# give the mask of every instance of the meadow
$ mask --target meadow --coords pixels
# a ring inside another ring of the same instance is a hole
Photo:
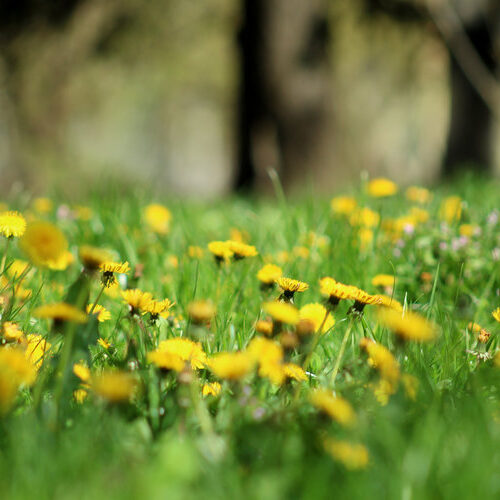
[[[73,205],[60,197],[36,198],[21,192],[3,204],[0,215],[0,494],[1,498],[259,498],[500,498],[500,196],[499,182],[469,177],[431,190],[420,187],[401,188],[386,179],[373,179],[323,198],[312,194],[286,197],[277,181],[273,200],[235,197],[215,202],[190,201],[117,191],[89,198],[85,204]]]

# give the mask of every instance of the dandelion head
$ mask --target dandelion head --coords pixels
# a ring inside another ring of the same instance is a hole
[[[86,323],[88,319],[87,315],[80,309],[70,304],[63,302],[58,302],[56,303],[47,304],[37,307],[33,312],[33,316],[40,318],[51,319],[59,323],[65,322]]]
[[[164,235],[168,233],[170,228],[170,222],[172,218],[171,212],[164,206],[160,204],[151,204],[144,208],[144,218],[147,225],[152,231],[158,234]]]
[[[424,342],[434,340],[437,336],[437,330],[434,324],[433,324],[418,314],[409,311],[403,314],[399,311],[384,307],[378,310],[377,315],[378,321],[391,330],[399,337],[404,340],[409,341]]]
[[[393,196],[398,190],[398,186],[394,182],[389,179],[385,178],[376,178],[368,182],[367,188],[369,195],[376,198]]]
[[[15,237],[21,237],[25,233],[26,227],[26,221],[23,216],[19,213],[15,211],[0,212],[0,234],[8,238]]]
[[[42,221],[35,221],[29,223],[23,236],[20,241],[21,247],[35,265],[47,267],[57,267],[67,262],[68,243],[63,233],[54,225],[48,222]]]

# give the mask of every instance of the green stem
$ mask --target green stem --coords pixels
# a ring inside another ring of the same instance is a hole
[[[335,385],[335,381],[340,368],[340,367],[345,350],[349,336],[351,332],[354,322],[354,316],[351,316],[348,326],[344,335],[338,355],[336,361],[332,375],[332,385]]]
[[[106,287],[107,286],[103,285],[102,286],[94,302],[93,303],[91,308],[88,314],[91,315],[95,309]]]
[[[5,248],[4,252],[0,266],[0,275],[2,275],[4,271],[9,247],[11,238],[7,236],[6,241]]]

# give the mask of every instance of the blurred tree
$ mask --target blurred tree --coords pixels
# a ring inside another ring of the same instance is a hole
[[[484,171],[492,170],[492,127],[494,120],[500,116],[500,86],[495,77],[499,63],[499,55],[495,48],[500,42],[500,3],[496,0],[478,0],[473,2],[465,0],[365,0],[367,15],[380,14],[388,15],[401,22],[424,23],[434,31],[438,30],[450,54],[451,115],[446,152],[443,162],[443,175],[453,174],[460,170],[472,167]]]
[[[240,34],[241,59],[239,135],[240,141],[238,174],[236,180],[236,188],[249,188],[266,182],[268,168],[273,167],[279,171],[285,185],[293,185],[304,179],[304,172],[313,170],[320,174],[332,160],[328,150],[332,143],[331,111],[329,107],[330,78],[328,64],[329,24],[327,0],[243,0],[243,24]]]

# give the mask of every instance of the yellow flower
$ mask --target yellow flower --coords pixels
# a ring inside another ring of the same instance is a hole
[[[220,263],[223,261],[228,261],[233,255],[233,251],[230,249],[227,241],[213,241],[208,244],[208,249],[214,256],[217,262]]]
[[[430,216],[428,211],[425,210],[418,207],[412,207],[410,211],[410,216],[409,214],[407,223],[409,223],[415,226],[421,223],[424,223],[428,221]],[[404,229],[404,224],[403,227]]]
[[[29,263],[23,260],[17,259],[16,259],[9,265],[8,272],[9,276],[10,276],[14,279],[19,278],[23,275],[26,275],[24,276],[25,278],[30,265]]]
[[[320,293],[329,298],[327,299],[332,306],[338,304],[339,300],[356,300],[356,295],[359,289],[357,287],[350,285],[346,285],[337,281],[330,277],[325,277],[320,280]]]
[[[149,313],[153,320],[157,319],[159,315],[166,315],[167,311],[174,305],[168,298],[161,301],[155,300],[154,299],[147,303],[142,309],[144,314]]]
[[[126,274],[130,271],[130,267],[128,262],[121,263],[108,261],[100,264],[99,267],[102,273],[102,282],[105,287],[110,287],[116,283],[115,273],[122,274]]]
[[[292,305],[287,303],[279,302],[267,302],[263,304],[263,309],[272,317],[274,321],[291,325],[297,324],[299,320],[299,313],[297,309]]]
[[[33,315],[40,318],[52,319],[57,322],[68,322],[85,323],[88,319],[86,314],[81,310],[70,304],[63,302],[59,302],[57,303],[48,304],[37,307],[33,312]]]
[[[390,396],[396,392],[397,387],[392,383],[388,380],[384,378],[380,378],[376,383],[369,385],[373,392],[375,397],[381,406],[387,406]]]
[[[263,334],[267,336],[271,336],[272,334],[273,329],[273,325],[272,321],[264,320],[260,320],[256,322],[255,326],[255,330],[259,333]]]
[[[480,230],[479,226],[472,224],[461,224],[459,227],[459,234],[462,236],[471,237],[480,232]]]
[[[357,470],[366,468],[369,462],[369,454],[367,448],[361,444],[356,444],[345,441],[341,441],[329,438],[324,441],[324,448],[333,458],[343,464],[348,470]]]
[[[240,380],[252,371],[254,364],[254,359],[248,352],[222,352],[217,354],[207,361],[207,364],[211,371],[219,378],[231,380]]]
[[[400,302],[397,301],[397,300],[390,296],[377,294],[378,295],[374,295],[378,300],[378,305],[384,307],[388,307],[402,312],[403,311],[403,307]]]
[[[101,397],[111,403],[117,403],[129,401],[133,395],[137,387],[137,383],[131,374],[121,371],[104,370],[100,375],[92,377],[91,382],[91,386],[94,392]]]
[[[40,197],[35,199],[34,199],[32,204],[35,211],[41,214],[46,214],[52,211],[53,207],[53,202],[49,199],[44,197]]]
[[[67,262],[68,243],[63,233],[55,226],[49,222],[41,221],[35,221],[29,223],[23,236],[20,241],[21,247],[35,265],[49,267],[58,267]]]
[[[400,337],[404,340],[411,341],[430,341],[435,339],[437,335],[437,331],[435,326],[417,313],[407,311],[404,315],[399,311],[388,308],[379,308],[377,315],[378,321],[383,325],[394,331]]]
[[[365,250],[369,247],[372,242],[374,237],[374,233],[371,229],[364,227],[363,227],[359,229],[358,234],[360,245],[361,250]]]
[[[87,365],[82,362],[78,363],[73,364],[73,373],[83,382],[87,383],[90,381],[91,375],[90,371]]]
[[[497,321],[500,322],[500,307],[496,309],[492,312],[492,314],[493,318]]]
[[[109,263],[112,258],[111,252],[107,250],[95,247],[88,245],[82,245],[79,249],[79,257],[83,264],[86,269],[90,271],[94,271],[100,268],[102,264]]]
[[[34,365],[36,369],[40,368],[44,360],[49,356],[52,345],[44,339],[41,335],[33,334],[27,334],[26,341],[25,356],[28,361]]]
[[[392,181],[388,179],[384,178],[377,178],[368,182],[367,188],[370,195],[374,197],[386,197],[394,195],[398,189],[397,185]]]
[[[369,228],[378,226],[380,219],[379,214],[368,208],[362,208],[355,211],[350,217],[349,221],[352,226],[363,226]]]
[[[120,292],[125,303],[129,305],[131,315],[138,314],[139,310],[143,310],[148,304],[152,299],[152,295],[148,292],[144,292],[139,289],[131,289]]]
[[[206,361],[206,355],[200,343],[191,341],[191,340],[184,338],[177,337],[166,340],[160,342],[157,351],[173,354],[177,356],[184,361],[189,362],[193,369],[201,369],[205,367]]]
[[[259,255],[255,247],[256,246],[249,245],[239,241],[228,240],[226,243],[229,249],[233,254],[234,259],[242,259],[248,257],[253,257]]]
[[[374,305],[372,304],[380,305],[381,299],[376,295],[371,295],[363,290],[356,287],[352,287],[354,288],[352,297],[353,297],[355,301],[354,308],[359,311],[363,310],[364,306],[369,305]]]
[[[292,363],[287,363],[283,365],[283,369],[285,377],[299,381],[307,381],[308,378],[306,373],[303,368],[296,364]]]
[[[309,258],[310,254],[310,250],[307,247],[303,246],[295,246],[293,249],[293,254],[299,258],[305,259]]]
[[[356,421],[356,415],[350,404],[344,399],[342,397],[336,396],[330,391],[326,389],[316,389],[310,393],[310,401],[314,406],[325,413],[343,426],[350,427],[354,425]]]
[[[440,211],[440,217],[444,220],[449,223],[460,220],[462,211],[462,199],[457,196],[450,196],[444,200],[441,206]]]
[[[21,349],[0,348],[0,412],[5,413],[10,410],[14,402],[18,389],[23,385],[29,386],[33,384],[36,378],[36,369],[32,363],[27,359]]]
[[[216,312],[216,308],[212,302],[207,300],[199,300],[191,302],[188,306],[188,314],[193,322],[196,324],[202,324],[208,322],[215,316]]]
[[[3,325],[3,336],[6,341],[10,342],[19,340],[23,335],[23,333],[19,327],[16,323],[6,321]]]
[[[325,333],[333,327],[335,323],[335,321],[333,317],[322,304],[316,303],[311,303],[303,306],[299,311],[299,316],[300,320],[307,320],[311,322],[314,326],[314,331],[317,331],[322,324],[322,333]]]
[[[355,210],[357,206],[357,202],[355,198],[346,196],[340,196],[332,199],[330,203],[331,204],[331,208],[334,213],[345,215],[349,215]]]
[[[154,364],[158,367],[164,370],[172,370],[180,372],[184,369],[185,364],[184,360],[177,354],[172,352],[157,350],[152,352],[148,353],[147,357],[148,361]]]
[[[297,280],[289,278],[284,277],[280,277],[276,281],[279,287],[283,290],[283,294],[285,298],[289,299],[293,298],[295,292],[303,292],[309,288],[309,286],[307,283]]]
[[[111,347],[111,344],[106,340],[102,338],[99,338],[97,342],[100,346],[107,350]]]
[[[407,188],[405,194],[407,199],[410,201],[422,204],[428,203],[432,199],[432,195],[429,190],[425,188],[416,186],[411,186]]]
[[[242,231],[236,228],[231,228],[230,231],[230,240],[231,240],[244,243],[248,241],[249,241],[249,235],[246,231]]]
[[[151,230],[159,234],[168,234],[170,226],[170,222],[172,218],[171,212],[164,206],[160,204],[150,204],[145,208],[144,213],[144,217],[147,224]]]
[[[78,404],[83,404],[88,395],[88,394],[87,390],[83,388],[80,388],[73,391],[73,396],[75,400]]]
[[[270,379],[272,383],[279,385],[283,382],[285,375],[283,369],[282,363],[284,355],[282,347],[278,344],[272,341],[262,337],[255,337],[249,344],[246,351],[259,365],[259,371],[258,373],[260,377],[266,377]]]
[[[197,246],[189,246],[188,249],[188,256],[193,259],[199,259],[203,257],[204,251],[201,247]]]
[[[216,397],[220,394],[221,390],[221,384],[218,382],[213,382],[211,383],[205,383],[202,388],[202,395],[205,396],[211,395]]]
[[[92,217],[92,209],[87,206],[77,205],[75,206],[74,207],[74,212],[77,219],[85,221],[89,221]]]
[[[266,264],[259,270],[257,274],[257,278],[264,284],[269,285],[273,284],[274,282],[282,276],[282,270],[279,266],[272,264]]]
[[[8,238],[13,237],[21,237],[25,233],[26,227],[26,221],[22,215],[15,211],[0,212],[0,234]]]
[[[86,308],[87,315],[91,313],[90,312],[93,308],[93,314],[97,315],[97,320],[100,322],[104,322],[110,319],[111,318],[111,314],[107,309],[102,306],[98,304],[94,306],[93,304],[88,304]]]
[[[491,335],[492,334],[478,324],[471,321],[468,325],[468,329],[477,335],[477,340],[481,343],[487,343]]]
[[[395,281],[395,277],[393,275],[383,274],[378,274],[373,278],[371,282],[373,286],[377,286],[385,288],[390,288],[390,289],[394,288]]]
[[[385,347],[367,338],[362,338],[359,345],[365,350],[369,357],[369,362],[374,368],[378,370],[382,378],[384,378],[396,387],[400,377],[400,373],[399,364],[390,351]]]

